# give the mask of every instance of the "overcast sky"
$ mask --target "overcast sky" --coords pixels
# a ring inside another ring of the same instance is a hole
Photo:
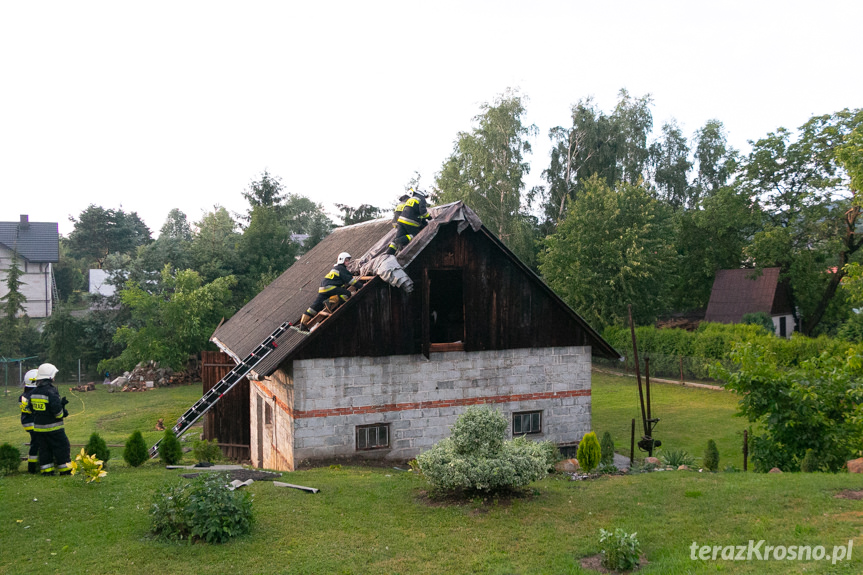
[[[335,203],[389,207],[416,170],[427,188],[451,150],[458,132],[469,130],[480,106],[512,86],[528,97],[526,122],[538,125],[529,184],[536,184],[548,160],[548,129],[569,123],[570,105],[591,94],[603,109],[610,112],[622,87],[635,96],[652,94],[655,129],[675,117],[688,137],[711,117],[724,121],[732,144],[739,149],[780,126],[795,128],[814,115],[863,105],[863,79],[858,28],[863,18],[862,1],[568,1],[234,2],[3,2],[0,8],[0,220],[11,221],[26,213],[32,221],[57,221],[64,236],[73,229],[69,220],[91,204],[137,212],[156,234],[172,208],[181,208],[193,222],[216,203],[236,212],[247,209],[240,192],[264,169],[283,178],[288,192],[308,195],[336,216]]]

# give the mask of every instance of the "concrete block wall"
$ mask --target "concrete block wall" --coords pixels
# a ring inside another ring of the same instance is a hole
[[[565,445],[576,442],[591,429],[591,356],[589,347],[553,347],[490,351],[433,353],[428,361],[422,356],[358,357],[293,361],[293,457],[296,462],[342,456],[359,456],[409,459],[449,435],[451,426],[468,405],[489,404],[503,413],[510,423],[512,412],[539,410],[543,411],[542,434],[528,436]],[[355,426],[388,422],[390,430],[390,445],[388,449],[356,451]]]

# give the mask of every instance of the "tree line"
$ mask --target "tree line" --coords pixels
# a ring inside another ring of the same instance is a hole
[[[666,313],[705,309],[717,269],[780,267],[789,284],[803,334],[839,334],[855,340],[863,339],[863,324],[855,313],[861,284],[858,193],[863,177],[863,110],[849,109],[814,117],[795,130],[780,128],[751,143],[746,155],[730,146],[723,122],[712,118],[688,137],[673,119],[654,131],[651,96],[635,96],[622,89],[612,110],[602,110],[591,97],[573,103],[567,123],[547,130],[552,147],[539,185],[527,190],[525,180],[532,167],[527,159],[540,129],[525,123],[527,97],[509,89],[481,107],[470,128],[458,134],[431,187],[433,203],[462,200],[478,213],[483,223],[597,329],[623,324],[628,303],[633,305],[636,322],[645,326]],[[60,298],[68,304],[48,321],[42,338],[21,327],[14,338],[6,320],[0,353],[47,353],[58,366],[83,358],[88,366],[116,372],[148,359],[181,368],[187,356],[208,346],[208,338],[221,318],[230,316],[337,226],[319,204],[304,196],[287,192],[280,178],[264,170],[242,192],[248,211],[236,215],[217,205],[193,223],[178,209],[171,210],[156,239],[137,214],[90,205],[73,219],[74,231],[61,241],[61,259],[55,271]],[[85,302],[87,269],[106,269],[119,292],[81,318],[69,313],[69,308]],[[344,226],[389,214],[387,209],[364,203],[357,207],[338,204]],[[419,173],[404,188],[418,183]]]

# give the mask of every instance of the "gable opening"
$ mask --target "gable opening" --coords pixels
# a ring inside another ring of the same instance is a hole
[[[463,271],[459,269],[447,269],[445,270],[428,270],[428,285],[429,341],[432,347],[432,351],[439,351],[462,349],[465,336],[465,319],[463,279]],[[445,346],[439,344],[451,344]]]

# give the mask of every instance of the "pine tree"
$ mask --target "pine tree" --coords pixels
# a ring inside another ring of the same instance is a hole
[[[601,442],[601,463],[605,465],[613,465],[614,461],[614,443],[610,434],[607,430],[603,435]]]
[[[98,432],[93,432],[90,437],[84,449],[88,455],[95,455],[97,459],[101,460],[103,463],[103,467],[105,467],[111,455],[111,453],[103,439]]]
[[[585,472],[589,472],[599,464],[601,456],[601,450],[599,442],[596,436],[595,432],[591,431],[582,438],[577,450],[577,458],[579,465]]]
[[[23,274],[19,264],[17,251],[13,251],[10,266],[7,272],[6,282],[7,292],[0,300],[2,303],[3,317],[0,321],[0,355],[13,356],[19,355],[21,334],[19,316],[26,311],[23,304],[27,301],[20,289],[24,282],[20,279]]]
[[[707,447],[704,455],[703,462],[704,467],[710,471],[715,472],[719,469],[719,452],[714,440],[710,439],[707,443]]]
[[[159,456],[161,461],[166,465],[174,465],[180,462],[183,456],[182,445],[171,428],[165,429],[163,438],[159,445]]]
[[[126,442],[123,454],[124,461],[133,467],[137,467],[143,464],[149,457],[147,446],[140,431],[136,429]]]

